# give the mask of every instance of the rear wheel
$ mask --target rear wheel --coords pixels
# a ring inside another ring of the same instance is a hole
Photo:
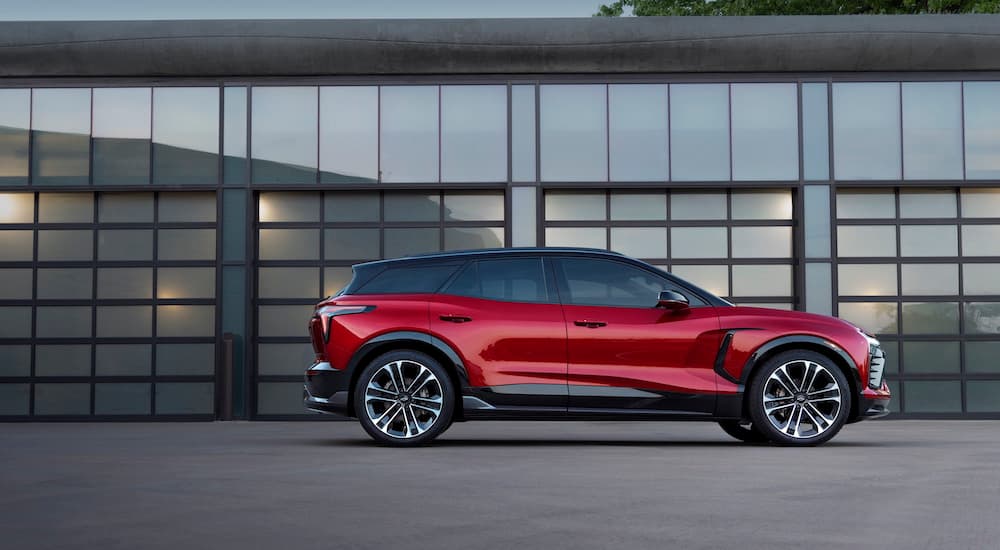
[[[438,362],[426,354],[411,350],[398,350],[381,355],[369,364],[361,373],[354,391],[355,412],[362,426],[371,437],[381,443],[396,446],[415,446],[431,441],[451,425],[454,408],[454,389],[447,372]]]
[[[749,422],[743,422],[736,420],[719,421],[720,427],[729,435],[738,440],[748,443],[762,443],[768,441],[766,437]]]
[[[777,355],[768,361],[755,376],[749,388],[749,413],[754,426],[769,440],[782,445],[797,446],[817,445],[826,442],[837,434],[845,423],[850,410],[852,397],[848,381],[842,370],[824,355],[806,350],[791,350]]]

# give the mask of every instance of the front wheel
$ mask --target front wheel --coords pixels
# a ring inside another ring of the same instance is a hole
[[[754,426],[769,440],[778,444],[792,446],[806,446],[824,443],[836,435],[844,425],[851,409],[851,393],[848,381],[842,370],[823,354],[805,350],[792,350],[778,354],[772,358],[758,371],[749,387],[749,413]]]
[[[362,426],[369,435],[379,443],[396,446],[416,446],[433,440],[450,426],[453,416],[455,396],[453,385],[447,372],[438,362],[426,354],[411,350],[397,350],[381,355],[369,364],[360,374],[354,392],[355,412]]]
[[[720,427],[729,435],[738,440],[747,443],[762,443],[768,441],[766,437],[750,423],[741,424],[738,420],[719,421]]]

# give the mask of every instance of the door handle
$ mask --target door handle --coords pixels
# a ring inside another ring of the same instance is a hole
[[[590,328],[597,328],[605,326],[608,323],[597,321],[582,320],[578,320],[573,323],[577,326],[585,327]]]
[[[455,315],[449,315],[443,314],[439,316],[440,320],[449,322],[458,323],[464,323],[469,322],[472,320],[470,317]]]

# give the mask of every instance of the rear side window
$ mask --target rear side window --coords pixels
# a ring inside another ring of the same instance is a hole
[[[546,288],[543,266],[541,258],[512,258],[504,259],[482,260],[470,263],[444,292],[450,294],[502,301],[543,303],[549,301]]]
[[[428,293],[436,292],[457,269],[460,264],[447,264],[443,265],[423,266],[409,266],[391,267],[375,276],[354,293],[359,294],[395,294]]]

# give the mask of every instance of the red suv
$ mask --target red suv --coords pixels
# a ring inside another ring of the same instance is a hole
[[[442,253],[354,265],[354,278],[342,291],[318,304],[309,326],[317,361],[306,370],[304,400],[308,409],[355,417],[376,441],[394,445],[417,445],[432,440],[456,421],[480,419],[711,420],[740,441],[812,446],[830,440],[846,423],[886,415],[890,394],[883,380],[884,355],[878,341],[845,321],[815,314],[736,306],[700,288],[638,260],[602,250],[558,248],[512,249]]]

